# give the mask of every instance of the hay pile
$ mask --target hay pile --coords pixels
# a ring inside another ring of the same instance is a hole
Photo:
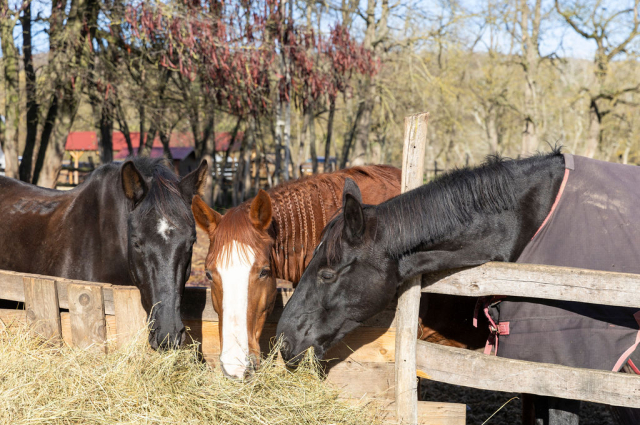
[[[240,383],[225,379],[220,372],[199,361],[195,348],[159,353],[148,349],[144,339],[105,356],[64,346],[58,347],[33,337],[24,327],[16,324],[6,325],[0,322],[0,424],[44,423],[49,424],[160,424],[351,424],[376,423],[377,408],[372,405],[363,406],[338,400],[336,390],[320,380],[316,365],[309,360],[293,373],[277,362],[274,355],[268,357],[259,371],[250,382]]]

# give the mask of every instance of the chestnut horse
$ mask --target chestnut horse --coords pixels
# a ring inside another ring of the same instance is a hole
[[[221,354],[220,359],[223,372],[229,377],[242,378],[258,364],[260,351],[259,340],[266,319],[275,304],[277,278],[288,280],[296,285],[313,254],[324,227],[341,207],[342,191],[346,177],[355,180],[362,189],[364,203],[377,204],[399,194],[401,170],[387,166],[363,166],[309,177],[283,184],[266,191],[261,190],[255,198],[227,211],[224,217],[208,207],[199,197],[195,197],[192,208],[197,224],[208,232],[211,242],[205,265],[207,278],[212,282],[212,301],[219,318]]]
[[[192,246],[196,237],[194,220],[190,210],[192,197],[202,189],[208,166],[204,161],[198,169],[181,179],[159,160],[137,158],[122,164],[110,163],[97,168],[82,184],[69,191],[60,191],[42,188],[9,178],[0,176],[0,269],[121,285],[136,285],[140,290],[143,304],[151,322],[149,341],[153,348],[179,345],[185,339],[185,329],[180,317],[180,306],[183,289],[190,274]]]

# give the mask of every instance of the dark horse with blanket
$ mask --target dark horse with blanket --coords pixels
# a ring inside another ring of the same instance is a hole
[[[383,309],[395,296],[400,282],[420,274],[478,265],[490,261],[525,262],[635,273],[640,273],[640,223],[636,212],[640,203],[640,172],[638,168],[556,153],[520,160],[492,159],[480,167],[454,171],[426,185],[376,206],[363,205],[358,187],[348,180],[343,193],[343,212],[326,226],[322,240],[279,322],[278,331],[284,338],[282,353],[286,360],[296,360],[298,354],[312,346],[321,358],[326,350],[363,322]],[[618,370],[624,367],[633,370],[638,331],[633,309],[617,308],[602,310],[602,306],[560,302],[541,302],[517,299],[501,301],[498,320],[512,321],[511,335],[500,335],[500,355],[515,358],[556,362],[578,367]],[[579,402],[539,397],[528,398],[525,423],[548,424],[576,424]],[[536,313],[530,317],[552,317],[559,323],[542,332],[528,334],[517,314],[519,310]],[[638,410],[615,408],[618,418],[627,423],[638,423]],[[567,339],[559,337],[563,329],[572,331]],[[561,326],[570,322],[576,329]],[[614,320],[603,324],[609,315]]]
[[[93,171],[84,183],[69,191],[60,191],[42,188],[0,176],[0,269],[121,285],[135,285],[140,289],[143,305],[152,324],[149,342],[153,348],[172,346],[182,343],[185,337],[185,329],[180,317],[180,303],[184,286],[190,274],[192,246],[196,237],[194,220],[190,208],[193,196],[199,192],[206,178],[207,165],[204,161],[199,168],[181,180],[159,160],[139,158],[120,164],[106,164]]]

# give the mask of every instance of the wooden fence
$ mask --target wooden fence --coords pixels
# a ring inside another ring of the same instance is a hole
[[[8,308],[0,309],[0,318],[5,324],[14,321],[30,323],[44,336],[51,338],[59,338],[69,345],[102,351],[125,344],[145,326],[146,316],[141,304],[139,290],[134,287],[101,284],[5,271],[0,271],[0,300],[24,302],[24,309]],[[394,397],[395,323],[394,305],[369,321],[364,326],[348,335],[344,340],[327,353],[327,379],[341,390],[345,397],[356,398],[368,397],[385,400],[390,419],[395,416]],[[200,342],[204,358],[215,365],[220,353],[217,315],[213,309],[210,289],[189,287],[185,289],[182,307],[182,317],[191,339]],[[417,408],[424,424],[459,425],[465,422],[466,406],[459,404],[420,402]],[[291,296],[293,289],[279,286],[276,306],[267,321],[261,341],[262,351],[267,352],[283,307]]]
[[[136,288],[84,282],[4,271],[0,271],[0,299],[25,302],[25,309],[0,309],[0,318],[6,323],[15,320],[34,324],[39,332],[49,337],[60,338],[70,345],[105,351],[111,342],[117,346],[127,342],[143,326],[146,316],[140,302],[140,294]],[[418,341],[416,345],[417,373],[421,377],[463,386],[500,391],[527,393],[577,399],[623,406],[640,407],[640,377],[624,374],[497,358],[472,351],[436,345]],[[479,267],[428,276],[423,279],[424,292],[476,296],[500,294],[640,307],[640,275],[613,273],[544,266],[502,263],[490,263]],[[396,325],[392,306],[349,335],[328,353],[328,380],[342,389],[345,396],[360,398],[365,396],[393,401],[395,384],[394,372]],[[217,316],[212,307],[209,288],[186,288],[181,314],[192,338],[202,343],[202,351],[207,360],[215,363],[219,354],[219,344]],[[419,402],[416,407],[420,424],[460,425],[465,423],[465,406],[458,404]],[[267,351],[283,307],[292,293],[292,289],[280,288],[277,306],[268,320],[261,342],[263,350]]]

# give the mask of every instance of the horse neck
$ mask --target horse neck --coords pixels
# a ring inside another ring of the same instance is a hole
[[[97,169],[101,173],[94,172],[87,181],[76,189],[75,199],[71,204],[66,215],[68,220],[76,220],[81,217],[91,216],[90,224],[95,227],[90,231],[86,231],[85,235],[93,238],[98,247],[99,255],[103,258],[110,258],[113,262],[117,261],[126,264],[127,260],[127,220],[131,207],[123,192],[119,168],[110,168],[103,170]]]
[[[320,180],[315,182],[307,182],[303,185],[292,185],[280,191],[270,193],[272,200],[273,215],[270,233],[274,241],[272,252],[272,260],[275,271],[276,277],[290,281],[297,284],[316,247],[320,240],[321,232],[327,223],[340,207],[339,202],[341,192],[329,181]]]
[[[400,258],[413,252],[438,250],[451,251],[466,249],[475,244],[485,260],[515,261],[549,213],[561,184],[564,172],[564,161],[560,154],[551,154],[467,170],[461,170],[374,207],[376,211],[377,227],[388,254],[395,258]]]

